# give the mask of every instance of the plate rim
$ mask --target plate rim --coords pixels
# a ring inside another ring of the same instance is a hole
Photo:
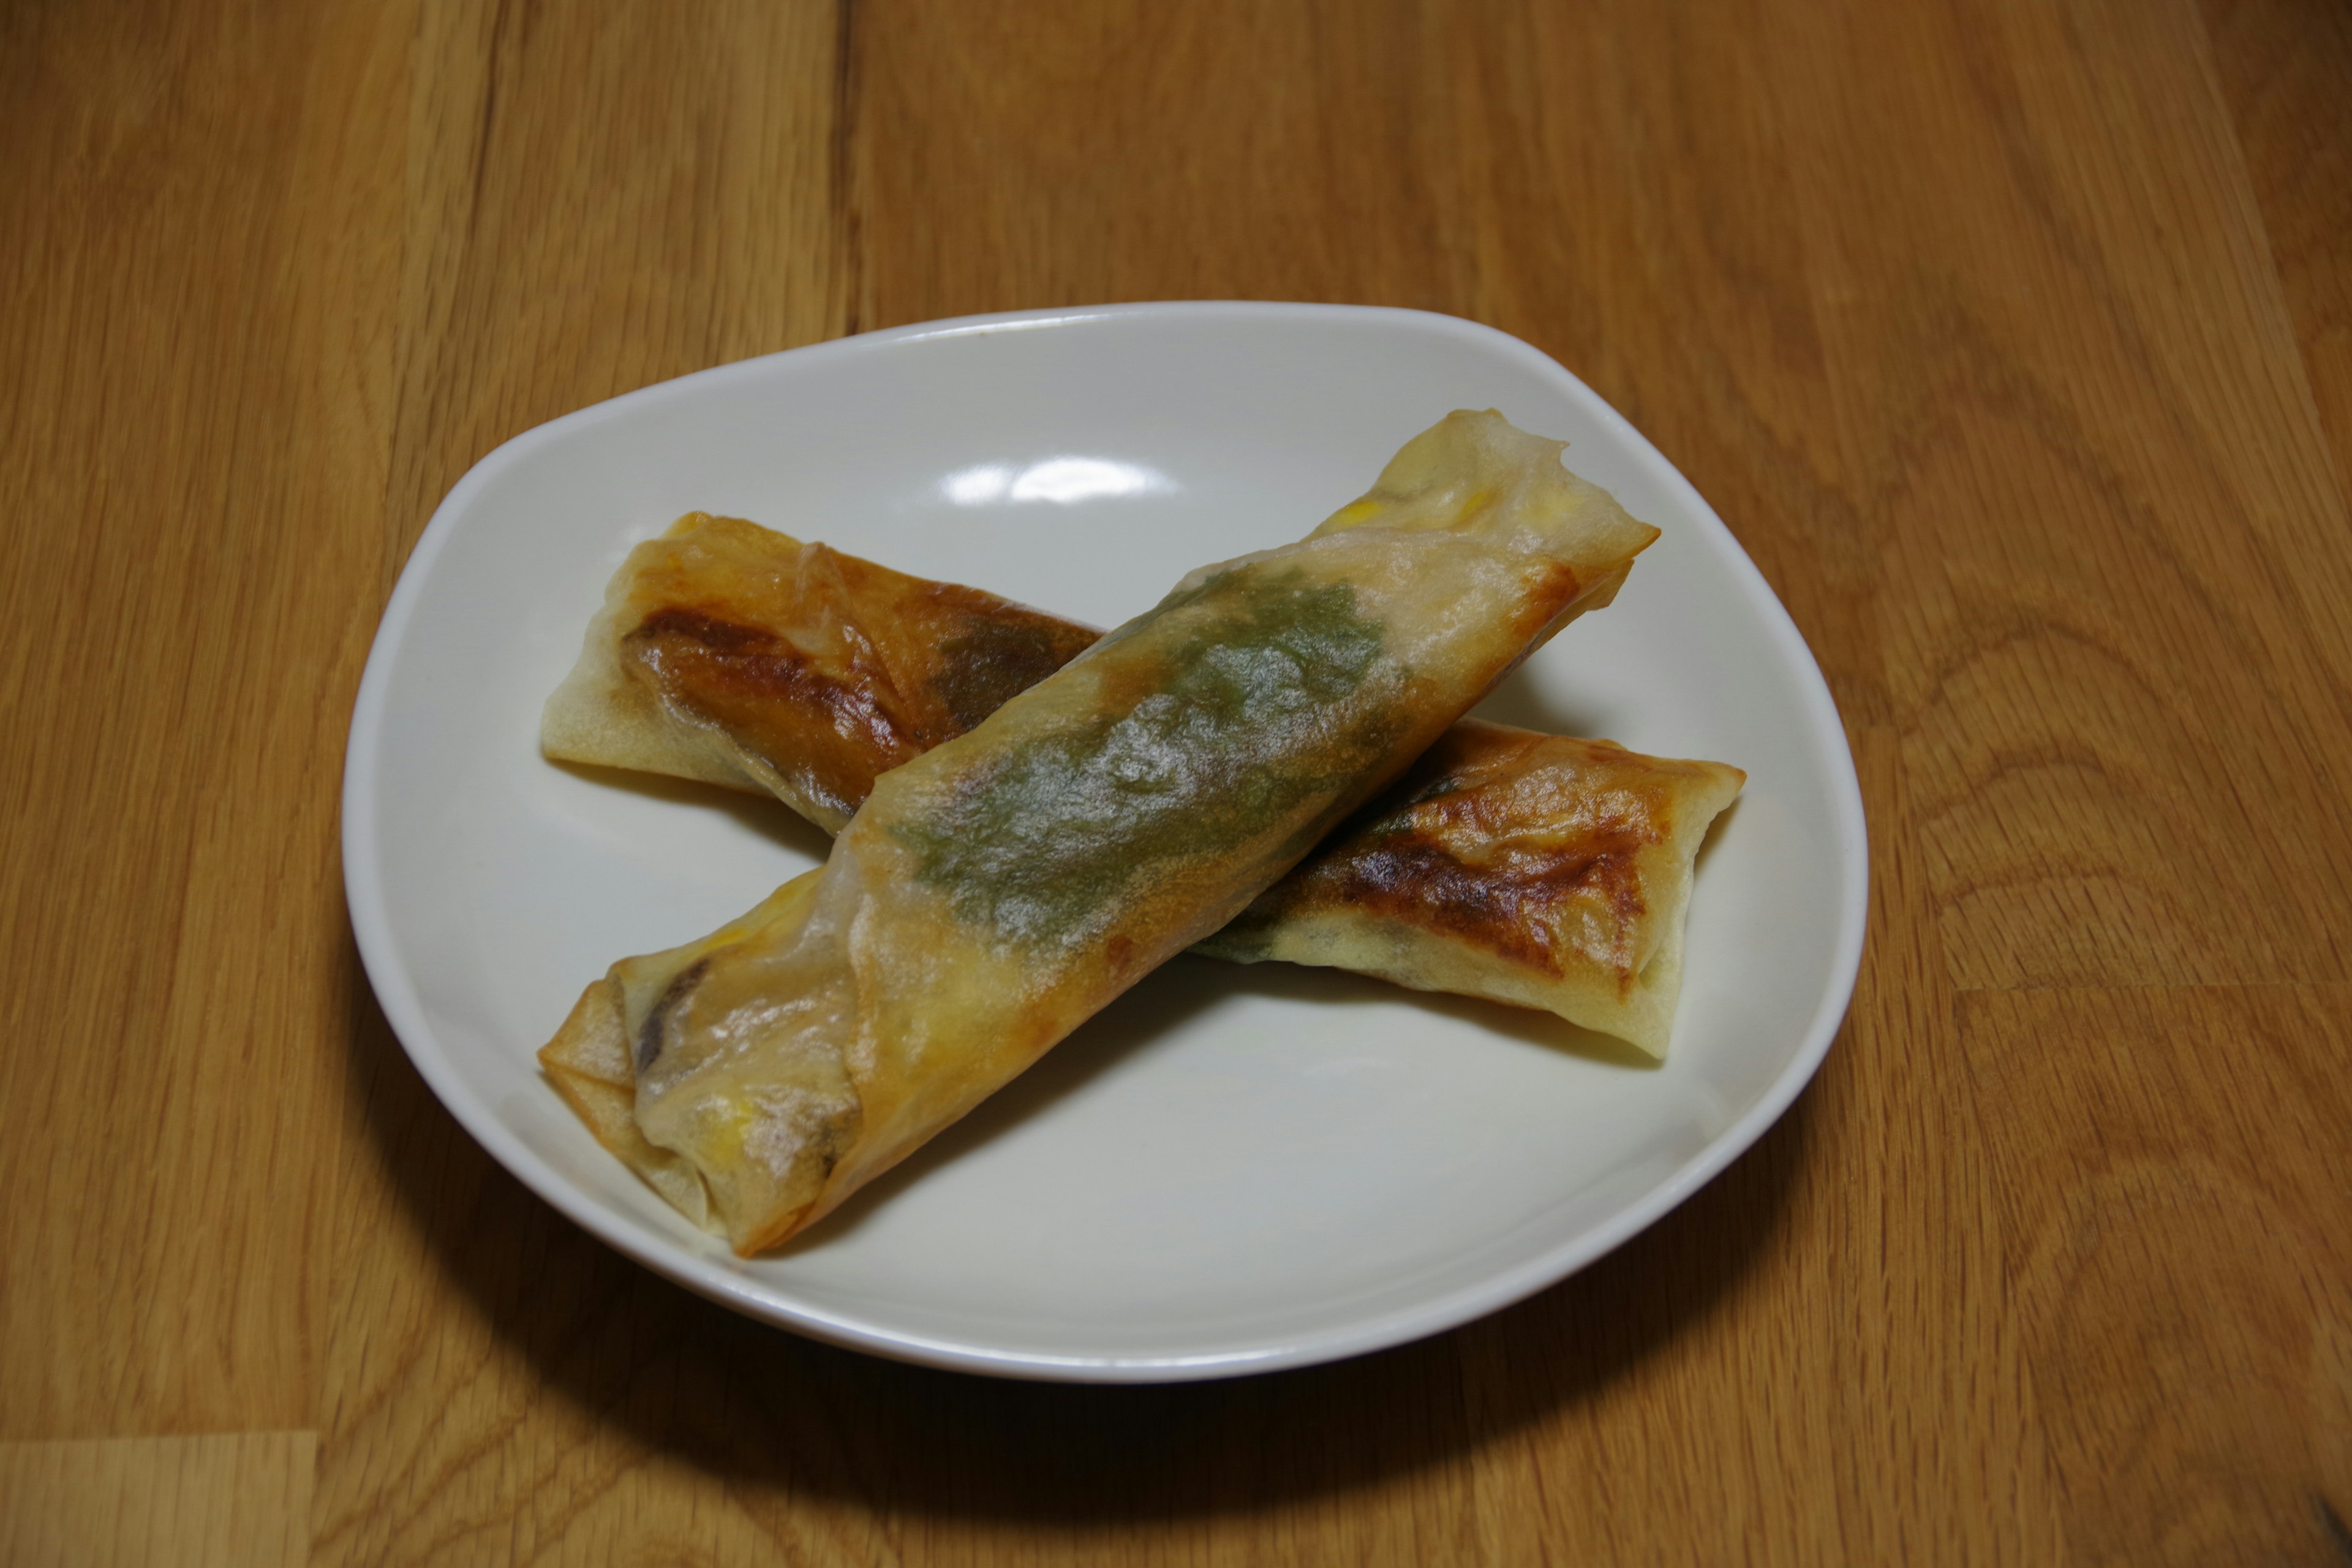
[[[346,900],[356,946],[374,995],[409,1061],[465,1131],[526,1187],[599,1240],[674,1282],[748,1316],[837,1346],[953,1371],[1041,1381],[1155,1384],[1230,1377],[1335,1362],[1425,1338],[1508,1307],[1587,1267],[1659,1220],[1747,1152],[1782,1116],[1816,1074],[1849,1011],[1862,958],[1869,904],[1867,827],[1851,742],[1822,668],[1786,608],[1727,526],[1680,470],[1619,412],[1559,363],[1514,335],[1457,316],[1392,307],[1244,300],[1178,300],[1023,310],[950,318],[861,333],[735,361],[637,388],[520,431],[478,459],[443,498],[404,564],[372,641],[347,731],[340,836]],[[1394,326],[1459,338],[1517,361],[1558,389],[1654,470],[1675,500],[1722,547],[1735,579],[1788,660],[1824,762],[1843,874],[1829,981],[1800,1047],[1749,1109],[1670,1174],[1608,1218],[1476,1283],[1275,1345],[1199,1354],[1056,1356],[908,1332],[790,1300],[671,1241],[629,1226],[526,1145],[456,1073],[397,952],[374,837],[380,746],[393,673],[434,565],[483,489],[537,447],[682,393],[751,379],[777,361],[812,362],[886,352],[907,344],[1010,331],[1081,329],[1098,322],[1185,317],[1279,319]]]

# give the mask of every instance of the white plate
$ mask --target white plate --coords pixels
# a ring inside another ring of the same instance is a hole
[[[1586,386],[1519,341],[1454,318],[1386,310],[1211,302],[982,318],[870,334],[712,370],[634,393],[529,431],[481,460],[440,506],[390,601],[360,690],[347,760],[343,847],[352,923],[379,1000],[420,1072],[474,1138],[564,1214],[650,1268],[748,1314],[840,1344],[963,1370],[1045,1378],[1143,1382],[1220,1376],[1345,1357],[1449,1328],[1536,1291],[1618,1245],[1716,1174],[1782,1112],[1821,1062],[1848,1002],[1864,928],[1865,849],[1858,786],[1832,700],[1798,632],[1723,524],[1671,465]],[[632,788],[547,763],[535,750],[537,719],[625,551],[690,509],[744,516],[920,574],[978,584],[1104,626],[1142,610],[1192,566],[1292,540],[1365,489],[1396,447],[1454,407],[1487,407],[1571,444],[1568,462],[1664,531],[1612,607],[1573,625],[1488,701],[1490,716],[1742,765],[1751,782],[1702,862],[1679,1026],[1667,1065],[1649,1069],[1536,1014],[1414,994],[1334,973],[1181,959],[1152,975],[1007,1090],[784,1255],[746,1263],[684,1223],[593,1143],[541,1078],[533,1057],[583,986],[619,956],[673,945],[734,916],[823,853],[824,840],[777,806],[694,786]]]

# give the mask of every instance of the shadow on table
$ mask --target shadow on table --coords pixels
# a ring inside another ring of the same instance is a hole
[[[667,1283],[587,1237],[495,1165],[432,1099],[354,973],[361,1109],[393,1182],[447,1270],[511,1349],[578,1408],[577,1426],[727,1479],[732,1495],[756,1512],[823,1499],[896,1514],[1076,1527],[1220,1514],[1339,1493],[1467,1458],[1487,1444],[1602,1397],[1727,1301],[1782,1226],[1788,1197],[1805,1165],[1810,1096],[1727,1172],[1641,1237],[1559,1285],[1490,1318],[1423,1342],[1333,1365],[1207,1384],[1121,1388],[1018,1383],[916,1368],[816,1344],[743,1319]],[[1158,1031],[1133,1026],[1099,1040],[1089,1026],[1090,1064],[1066,1064],[954,1137],[953,1149],[1028,1112],[1022,1098],[1064,1094]],[[434,1401],[447,1392],[419,1384],[393,1396]],[[1269,966],[1265,984],[1302,984]]]

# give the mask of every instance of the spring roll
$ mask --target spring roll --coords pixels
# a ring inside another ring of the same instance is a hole
[[[1412,986],[1541,1009],[1663,1057],[1671,1034],[1694,858],[1711,822],[1739,791],[1745,774],[1725,764],[1648,757],[1613,745],[1462,721],[1410,773],[1195,952],[1244,963],[1268,959],[1339,967]],[[764,788],[828,831],[837,831],[883,773],[963,731],[1093,643],[1095,631],[973,589],[924,580],[737,520],[693,514],[635,549],[613,581],[573,671],[547,704],[541,746],[551,757]]]
[[[657,773],[772,795],[831,834],[845,827],[880,774],[961,733],[1094,644],[1100,633],[973,588],[927,581],[740,521],[693,513],[633,551],[613,581],[573,669],[543,709],[541,750],[554,759]]]
[[[1400,781],[1195,951],[1235,962],[1274,961],[1342,968],[1421,990],[1457,994],[1542,1009],[1664,1058],[1681,987],[1683,942],[1696,855],[1712,821],[1740,791],[1745,773],[1723,763],[1649,757],[1608,742],[1549,735],[1465,719],[1446,732]]]
[[[563,1031],[625,1047],[634,1077],[634,1120],[647,1148],[677,1157],[663,1192],[699,1180],[700,1194],[681,1204],[749,1257],[791,1237],[962,1115],[1158,963],[1224,925],[1427,748],[1508,670],[1575,615],[1607,603],[1655,532],[1559,465],[1560,443],[1529,436],[1493,414],[1454,414],[1406,445],[1365,497],[1341,509],[1302,542],[1195,572],[1162,602],[955,737],[881,776],[804,890],[783,889],[761,910],[698,943],[618,965],[581,1000]]]

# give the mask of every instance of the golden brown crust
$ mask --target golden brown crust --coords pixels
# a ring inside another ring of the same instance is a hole
[[[908,732],[910,726],[891,712],[887,684],[830,672],[770,631],[721,617],[724,606],[662,606],[621,638],[624,660],[674,707],[722,731],[732,743],[781,771],[795,770],[814,794],[847,816],[880,769],[897,765],[924,749]]]
[[[1693,859],[1710,823],[1738,792],[1746,775],[1723,764],[1642,756],[1612,742],[1551,736],[1464,720],[1401,781],[1333,835],[1314,856],[1200,947],[1203,952],[1240,962],[1276,961],[1344,967],[1419,989],[1453,992],[1541,1008],[1663,1056],[1671,1028]]]
[[[713,727],[770,770],[800,777],[845,818],[870,790],[874,777],[970,729],[1013,695],[1048,676],[1096,640],[1097,633],[975,589],[918,579],[814,543],[800,545],[788,580],[772,566],[762,542],[740,537],[751,524],[710,518],[694,534],[708,547],[725,535],[731,549],[709,551],[713,569],[696,573],[690,589],[677,598],[644,592],[637,623],[620,637],[625,661],[679,711]],[[666,573],[645,585],[655,590],[672,574]]]
[[[543,750],[556,759],[654,771],[775,794],[822,826],[838,832],[881,773],[957,735],[1090,646],[1098,633],[973,588],[931,582],[736,520],[693,512],[631,552],[589,632],[579,665],[550,700],[541,729]]]
[[[1553,979],[1572,961],[1604,968],[1628,989],[1638,968],[1635,931],[1651,907],[1639,851],[1671,838],[1675,804],[1667,771],[1610,742],[1580,741],[1465,721],[1439,742],[1399,784],[1326,841],[1323,851],[1259,899],[1237,923],[1236,933],[1333,906],[1401,921],[1469,942]],[[1564,916],[1572,903],[1606,939],[1573,952],[1563,950]],[[1579,789],[1534,791],[1514,786],[1538,767],[1578,781]]]

